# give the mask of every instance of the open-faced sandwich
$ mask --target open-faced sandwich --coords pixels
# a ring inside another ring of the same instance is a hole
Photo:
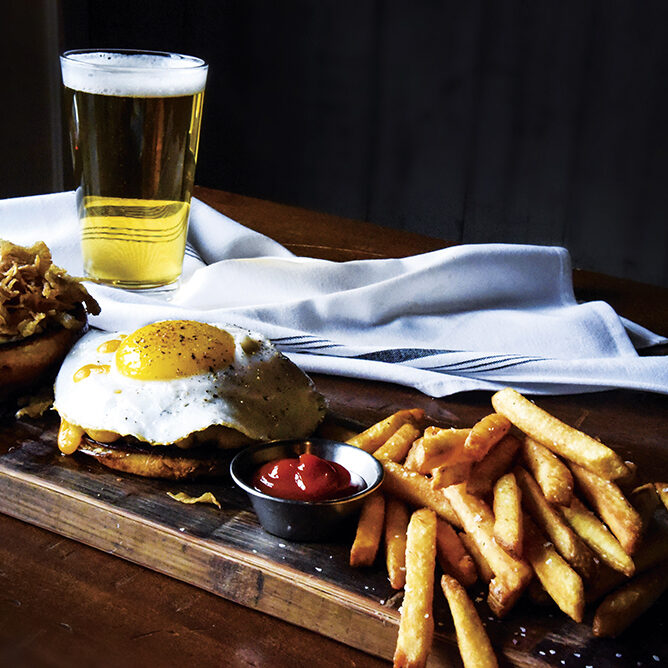
[[[17,396],[48,380],[86,326],[88,313],[99,314],[99,306],[78,279],[69,276],[66,271],[53,264],[50,251],[42,241],[29,248],[18,246],[8,241],[0,240],[0,399]]]
[[[114,469],[151,477],[178,479],[221,473],[223,464],[219,449],[236,448],[253,442],[309,436],[324,416],[324,400],[315,390],[311,380],[262,336],[231,326],[219,327],[198,321],[168,320],[147,325],[133,332],[115,333],[90,331],[76,344],[63,363],[55,383],[55,407],[61,418],[58,446],[65,455],[80,451],[94,456],[103,464]]]

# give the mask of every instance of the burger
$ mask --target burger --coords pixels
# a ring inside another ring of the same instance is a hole
[[[45,243],[39,242],[29,248],[16,245],[6,240],[0,240],[0,399],[14,398],[52,379],[60,363],[87,325],[87,314],[99,314],[99,306],[79,280],[53,264],[51,254]]]
[[[233,326],[222,326],[191,320],[167,320],[146,325],[134,331],[109,333],[91,330],[77,342],[65,359],[56,378],[54,407],[61,418],[57,447],[67,456],[77,452],[95,457],[101,464],[116,470],[150,477],[180,479],[217,475],[228,467],[222,452],[256,442],[305,437],[311,434],[324,416],[325,403],[310,379],[261,335]]]

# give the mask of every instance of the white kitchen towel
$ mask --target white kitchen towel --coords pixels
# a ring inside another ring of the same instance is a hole
[[[664,338],[622,318],[605,302],[577,303],[573,294],[570,258],[565,248],[503,244],[464,245],[399,259],[334,262],[295,256],[274,240],[242,226],[194,198],[182,280],[178,289],[155,293],[127,291],[87,282],[88,289],[101,305],[102,313],[90,320],[93,326],[108,330],[129,330],[160,319],[185,318],[238,325],[264,334],[306,371],[399,383],[437,397],[467,390],[493,390],[509,385],[529,394],[562,394],[617,388],[626,388],[668,393],[668,356],[639,356],[635,349],[668,342]],[[83,274],[74,193],[69,192],[0,201],[0,236],[25,246],[41,239],[50,246],[55,262],[75,275]]]

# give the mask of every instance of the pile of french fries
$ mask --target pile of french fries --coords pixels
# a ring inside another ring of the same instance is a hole
[[[373,454],[384,464],[385,478],[381,490],[368,499],[360,515],[350,555],[351,566],[372,566],[382,543],[391,588],[404,591],[394,662],[394,667],[424,667],[430,651],[434,629],[432,605],[437,568],[442,572],[440,584],[450,609],[464,666],[496,666],[498,662],[484,627],[467,590],[481,579],[488,589],[487,602],[494,615],[502,619],[524,594],[536,602],[552,601],[575,622],[582,622],[586,603],[594,604],[593,633],[597,636],[616,636],[653,604],[668,587],[668,533],[655,514],[663,506],[668,507],[668,483],[648,483],[635,488],[636,467],[597,440],[555,418],[511,388],[503,389],[492,396],[493,412],[467,430],[424,425],[424,412],[418,408],[399,411],[347,441]]]

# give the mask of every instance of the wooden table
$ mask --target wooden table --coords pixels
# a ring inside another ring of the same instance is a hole
[[[5,666],[253,666],[380,666],[388,663],[338,642],[229,601],[202,590],[5,515],[0,515],[0,665]],[[401,256],[444,247],[444,242],[408,233],[198,187],[195,195],[234,219],[276,239],[298,254],[337,260]],[[575,396],[541,398],[540,404],[569,422],[576,423],[635,459],[641,469],[668,478],[668,451],[665,446],[668,429],[668,397],[627,391],[617,391]],[[318,375],[314,379],[335,412],[362,423],[370,423],[393,406],[420,406],[427,414],[456,425],[469,425],[489,410],[489,392],[466,393],[438,401],[402,387]],[[584,299],[605,299],[621,314],[668,336],[668,290],[583,272],[575,272],[577,294]],[[629,635],[630,647],[644,642],[641,627]],[[627,657],[611,657],[605,665],[626,665]],[[665,601],[657,610],[665,617]]]

